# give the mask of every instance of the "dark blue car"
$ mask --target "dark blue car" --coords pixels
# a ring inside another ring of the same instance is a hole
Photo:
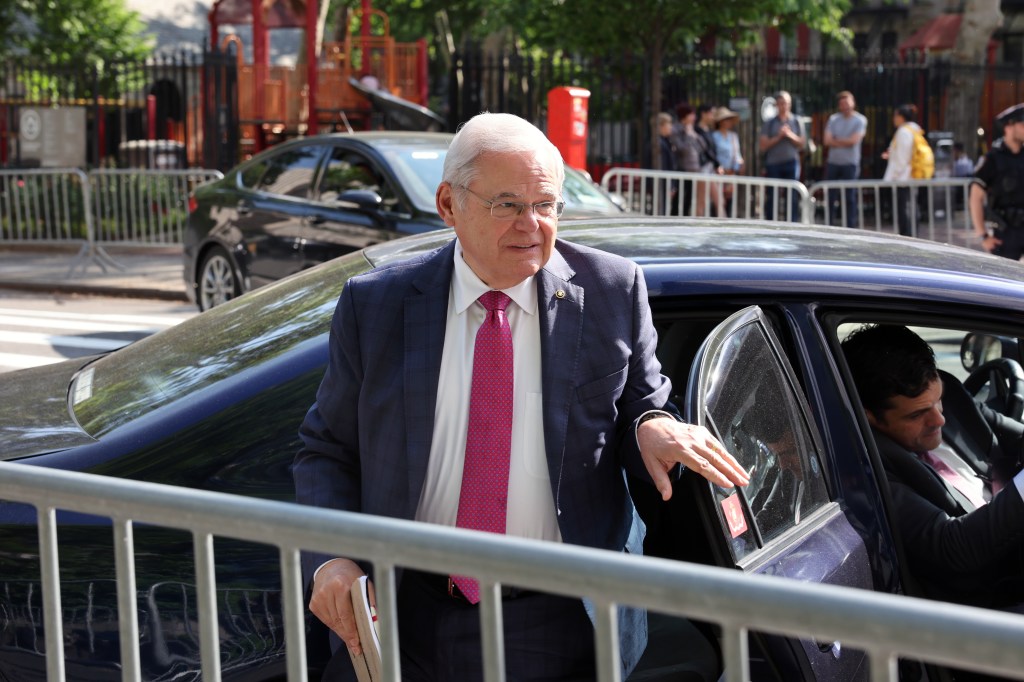
[[[857,231],[764,224],[749,225],[632,218],[563,224],[560,237],[623,255],[643,264],[665,372],[674,381],[674,399],[691,420],[706,423],[754,475],[747,490],[722,489],[684,475],[670,504],[663,504],[647,483],[631,481],[634,498],[648,525],[647,552],[655,555],[888,593],[912,593],[882,490],[879,458],[838,350],[840,339],[863,322],[892,321],[911,325],[934,346],[942,367],[964,381],[983,399],[1012,413],[1024,331],[1024,265],[957,247]],[[379,244],[266,286],[113,353],[0,375],[0,457],[36,465],[278,500],[293,499],[289,465],[299,445],[297,431],[325,369],[329,322],[347,277],[443,244],[453,233],[438,231]],[[58,530],[68,680],[120,680],[113,538],[108,520],[62,513]],[[200,680],[192,537],[185,532],[142,527],[135,536],[142,663],[147,680]],[[284,679],[283,625],[277,551],[263,545],[218,539],[216,549],[223,679],[255,681]],[[46,666],[35,517],[22,506],[0,505],[0,679],[43,679]],[[868,676],[865,656],[841,643],[791,640],[751,633],[750,652],[754,680],[861,680]],[[652,615],[652,643],[634,679],[716,680],[720,673],[715,629]],[[325,654],[322,630],[311,622],[309,656],[314,670]],[[788,431],[792,446],[785,452],[770,448],[764,429]],[[772,494],[784,472],[795,494],[783,505]]]

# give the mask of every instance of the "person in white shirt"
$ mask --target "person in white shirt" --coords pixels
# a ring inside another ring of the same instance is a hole
[[[889,147],[883,154],[888,163],[883,177],[885,181],[906,181],[911,179],[911,165],[914,143],[914,132],[922,130],[917,122],[917,107],[912,104],[905,104],[896,108],[893,115],[893,123],[896,130]],[[910,186],[897,186],[895,194],[894,214],[900,235],[914,236],[917,219],[916,191]]]
[[[956,379],[937,370],[933,349],[917,334],[903,326],[882,324],[862,327],[842,341],[842,349],[881,457],[891,497],[889,517],[903,544],[910,573],[928,598],[1024,613],[1024,476],[1019,463],[1023,425],[973,400]],[[962,435],[972,423],[981,423],[989,438],[972,437],[970,447],[959,453],[951,444],[966,441],[945,436],[956,424]]]
[[[303,445],[292,466],[298,503],[629,553],[642,553],[642,528],[625,483],[624,470],[650,482],[667,501],[680,464],[719,485],[745,485],[750,478],[706,428],[682,423],[668,400],[672,388],[654,354],[657,344],[642,270],[631,260],[556,239],[565,170],[561,155],[539,129],[515,115],[483,113],[463,125],[450,144],[435,199],[439,215],[454,231],[454,239],[435,251],[382,266],[347,280],[332,322],[327,371],[299,432]],[[478,576],[428,573],[404,566],[398,577],[397,615],[403,679],[475,681],[483,678]],[[593,680],[596,676],[592,606],[581,600],[502,585],[506,672],[509,679]],[[309,608],[357,657],[362,651],[348,594],[354,581],[373,568],[353,557],[303,553],[304,570],[311,579]],[[620,661],[624,678],[635,666],[646,644],[646,615],[641,609],[619,608]],[[353,677],[348,653],[340,647],[324,678],[336,682]]]

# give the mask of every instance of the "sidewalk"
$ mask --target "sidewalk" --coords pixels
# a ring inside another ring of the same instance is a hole
[[[27,291],[93,294],[97,295],[187,301],[183,276],[183,257],[181,246],[135,247],[103,245],[101,250],[78,257],[80,245],[6,244],[0,248],[0,288]]]

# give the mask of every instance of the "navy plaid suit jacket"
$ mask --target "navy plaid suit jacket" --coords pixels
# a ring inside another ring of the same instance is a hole
[[[427,472],[454,254],[454,241],[435,252],[378,269],[348,280],[332,321],[328,369],[300,431],[304,444],[293,469],[300,503],[412,520]],[[643,530],[625,485],[623,469],[647,479],[634,436],[635,421],[643,412],[665,406],[671,388],[655,356],[656,340],[642,272],[631,260],[558,240],[553,256],[537,277],[542,357],[545,448],[560,530],[565,543],[641,554]],[[646,620],[641,612],[625,608],[620,615],[624,668],[631,669],[646,645]],[[303,557],[308,572],[329,557]]]

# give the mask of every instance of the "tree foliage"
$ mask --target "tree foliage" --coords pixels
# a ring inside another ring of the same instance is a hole
[[[137,13],[128,9],[124,0],[2,0],[0,4],[0,57],[16,57],[55,64],[78,65],[142,60],[150,52],[150,44],[144,33],[144,26]]]
[[[845,43],[848,39],[840,20],[850,7],[849,0],[697,0],[688,3],[675,0],[621,0],[611,3],[600,0],[471,0],[459,3],[457,12],[447,0],[376,0],[373,6],[390,14],[393,33],[402,41],[434,35],[434,13],[447,8],[456,43],[479,39],[508,28],[517,36],[521,45],[568,51],[584,55],[631,52],[639,54],[648,53],[657,42],[668,52],[685,52],[703,37],[716,36],[738,45],[750,44],[764,27],[773,26],[786,33],[803,24]],[[350,0],[357,7],[359,0]]]

